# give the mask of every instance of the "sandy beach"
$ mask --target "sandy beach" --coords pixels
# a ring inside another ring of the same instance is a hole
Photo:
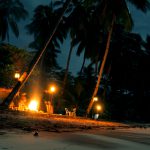
[[[75,131],[91,129],[96,128],[112,128],[112,129],[117,127],[118,128],[128,128],[131,126],[128,124],[116,122],[104,121],[100,120],[96,120],[80,117],[70,117],[63,115],[52,115],[40,113],[26,112],[22,112],[6,111],[0,113],[0,128],[3,129],[12,129],[10,128],[20,129],[26,131],[34,131],[32,130],[38,129],[42,131],[48,131],[61,132],[67,130],[71,130],[71,131],[75,130]]]
[[[127,150],[142,150],[140,149],[149,150],[150,148],[150,130],[148,129],[132,128],[132,131],[130,130],[123,131],[122,129],[110,130],[103,129],[83,131],[71,132],[62,132],[60,133],[56,132],[52,132],[40,131],[38,136],[37,137],[33,136],[34,132],[29,132],[21,130],[15,129],[4,130],[0,130],[0,150],[5,150],[3,149],[12,150],[44,150],[71,150],[69,149],[76,150],[96,150],[109,149],[114,150],[112,149]],[[146,130],[147,134],[144,134]],[[138,130],[138,134],[136,133]]]
[[[1,111],[0,114],[0,150],[8,149],[9,150],[35,150],[33,149],[40,150],[85,150],[83,149],[90,150],[113,149],[126,150],[135,150],[133,149],[139,150],[143,149],[148,150],[150,149],[150,124],[143,124],[131,123],[133,124],[125,123],[113,122],[98,120],[94,120],[85,118],[77,117],[71,117],[60,115],[52,115],[36,113],[31,112],[27,112]],[[34,136],[35,130],[38,130],[38,136]]]

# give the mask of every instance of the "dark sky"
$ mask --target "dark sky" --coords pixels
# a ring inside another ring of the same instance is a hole
[[[26,33],[26,31],[24,28],[24,26],[30,22],[32,17],[34,8],[40,4],[44,4],[42,5],[49,4],[50,2],[50,0],[20,0],[24,5],[26,10],[28,10],[29,16],[25,21],[22,21],[19,23],[20,35],[18,39],[12,34],[10,34],[10,43],[15,45],[20,48],[27,49],[29,50],[28,45],[33,39],[33,37],[32,37]],[[140,33],[143,38],[145,39],[148,34],[150,35],[150,11],[146,14],[143,13],[139,11],[135,8],[130,5],[130,11],[132,15],[133,19],[135,23],[134,27],[133,32],[138,33]],[[67,60],[66,54],[68,54],[69,48],[69,43],[67,40],[63,45],[61,49],[62,52],[61,53],[58,57],[58,61],[60,66],[64,68],[66,63],[66,58]],[[75,51],[74,53],[71,61],[70,70],[74,74],[78,71],[80,70],[81,64],[81,63],[83,56],[80,56],[80,58],[75,56]]]

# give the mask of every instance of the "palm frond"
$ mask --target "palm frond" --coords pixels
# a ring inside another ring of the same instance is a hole
[[[140,10],[146,13],[150,8],[150,1],[148,0],[127,0],[130,2]]]

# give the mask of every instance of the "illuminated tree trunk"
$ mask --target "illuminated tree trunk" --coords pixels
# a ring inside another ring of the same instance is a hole
[[[108,31],[108,36],[107,41],[105,53],[103,57],[103,58],[100,69],[97,82],[96,85],[96,87],[95,88],[91,99],[86,112],[86,116],[89,115],[91,109],[94,101],[93,99],[97,94],[101,80],[102,75],[106,61],[108,55],[110,44],[111,37],[112,33],[115,20],[115,16],[114,14],[112,21],[109,32]]]
[[[7,107],[8,107],[11,102],[16,95],[22,88],[23,86],[26,82],[30,76],[35,67],[41,58],[43,54],[46,50],[47,47],[51,41],[59,25],[62,20],[62,18],[67,9],[69,4],[70,4],[71,0],[66,0],[65,4],[64,4],[62,13],[54,29],[53,30],[53,31],[50,37],[46,43],[43,49],[38,51],[37,53],[31,62],[28,69],[24,75],[23,73],[23,77],[21,77],[22,79],[18,81],[18,82],[15,87],[14,87],[10,93],[6,98],[1,105]]]

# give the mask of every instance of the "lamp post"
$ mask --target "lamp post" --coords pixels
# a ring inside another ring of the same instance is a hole
[[[21,73],[17,72],[14,74],[14,78],[18,80],[19,80],[20,76],[20,74]]]
[[[51,85],[48,92],[49,92],[50,96],[50,100],[46,102],[47,112],[51,114],[53,114],[53,95],[56,90],[56,87],[53,85]]]
[[[56,88],[53,84],[50,88],[50,93],[52,93],[53,94],[56,90]]]
[[[97,105],[96,107],[97,113],[98,114],[102,109],[101,105]]]
[[[101,105],[96,105],[96,113],[94,117],[94,119],[96,119],[97,120],[100,114],[99,114],[102,109]]]
[[[55,94],[56,88],[53,84],[52,86],[50,86],[49,92],[51,96],[50,100],[52,104],[53,94],[54,92]]]
[[[102,106],[98,104],[97,106],[96,104],[95,110],[96,108],[96,112],[94,116],[94,119],[97,120],[100,114],[101,109],[102,111]]]

